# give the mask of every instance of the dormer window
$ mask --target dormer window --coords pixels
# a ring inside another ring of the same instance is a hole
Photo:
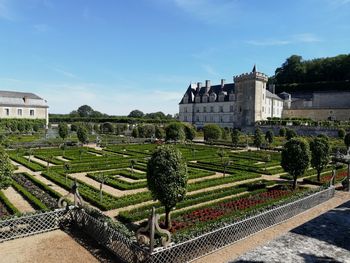
[[[186,94],[183,98],[183,103],[186,104],[188,103],[188,97]]]
[[[210,102],[215,102],[216,100],[217,95],[214,93],[213,92],[210,96]]]
[[[208,102],[208,95],[203,95],[202,100],[202,102],[206,102],[204,103]]]

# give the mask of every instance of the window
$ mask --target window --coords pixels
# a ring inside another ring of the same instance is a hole
[[[185,111],[187,114],[187,107],[185,107]]]
[[[10,111],[7,107],[5,110],[5,115],[8,116],[9,116],[10,112]]]
[[[220,117],[220,121],[222,124],[223,120],[223,117],[221,115]]]
[[[262,112],[264,112],[264,105],[262,108]]]
[[[233,112],[234,110],[234,106],[232,104],[230,107],[230,112]]]
[[[214,107],[212,105],[210,108],[210,112],[214,112]]]
[[[204,105],[203,110],[203,112],[206,112],[206,107]]]
[[[18,116],[22,116],[22,109],[17,109],[17,114]]]
[[[199,122],[199,116],[196,116],[196,121]]]
[[[32,108],[30,111],[30,116],[34,116],[34,110]]]
[[[223,106],[220,106],[220,112],[223,112]]]
[[[199,112],[200,110],[198,106],[196,109],[196,112]]]
[[[184,119],[185,123],[187,120],[187,116],[185,116]]]

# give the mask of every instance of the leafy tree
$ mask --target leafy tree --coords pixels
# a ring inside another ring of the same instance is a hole
[[[233,146],[237,148],[239,141],[240,135],[240,131],[237,129],[233,129],[231,136]]]
[[[273,143],[274,138],[274,134],[272,130],[268,130],[265,135],[265,139],[266,141],[269,145]]]
[[[4,189],[8,187],[11,183],[13,172],[13,167],[11,163],[10,159],[8,155],[4,149],[0,147],[0,189]]]
[[[344,138],[346,134],[346,133],[345,129],[341,128],[338,130],[338,136],[340,139],[344,139]]]
[[[138,127],[134,127],[136,128],[133,128],[131,135],[132,137],[137,138],[139,137],[139,132]]]
[[[350,133],[347,133],[344,138],[344,142],[348,150],[350,147]]]
[[[24,132],[25,128],[25,126],[24,122],[20,121],[17,123],[17,129],[20,133]]]
[[[260,148],[263,142],[263,134],[261,130],[262,129],[257,128],[254,133],[254,145],[258,148]]]
[[[155,126],[152,124],[147,124],[142,126],[143,130],[144,137],[147,138],[153,138],[155,134]]]
[[[292,129],[286,129],[286,139],[289,140],[295,137],[297,137],[297,136],[296,132]]]
[[[49,172],[50,163],[51,163],[54,157],[53,155],[49,155],[47,158],[47,172]]]
[[[30,148],[29,148],[26,153],[28,156],[28,161],[31,162],[31,158],[33,154],[33,152],[34,150]]]
[[[100,128],[102,133],[113,133],[115,129],[114,128],[113,124],[110,122],[106,122],[102,124]]]
[[[79,141],[83,144],[89,143],[88,142],[88,133],[85,127],[79,127],[77,131],[77,136]]]
[[[191,141],[195,138],[196,134],[196,130],[195,129],[192,125],[186,124],[184,124],[184,128],[185,136],[187,140]]]
[[[268,154],[263,156],[263,160],[265,164],[265,172],[267,169],[267,163],[271,161],[271,156],[272,155]]]
[[[308,143],[304,139],[300,138],[291,138],[284,146],[281,156],[281,165],[284,170],[290,174],[293,178],[293,189],[296,189],[297,182],[297,178],[305,173],[309,166],[310,162],[311,156]]]
[[[158,139],[164,139],[165,137],[165,131],[162,127],[158,126],[156,126],[155,129],[155,137]]]
[[[222,148],[218,150],[217,153],[217,154],[220,158],[221,162],[223,162],[223,158],[227,156],[227,152],[223,149]]]
[[[135,159],[131,159],[130,161],[131,171],[133,175],[134,173],[134,167],[137,162],[137,160]]]
[[[94,111],[90,106],[86,105],[83,105],[78,108],[77,113],[78,113],[80,117],[90,117],[94,112]]]
[[[68,176],[69,170],[70,172],[71,167],[70,163],[66,162],[65,162],[63,166],[65,175],[65,183],[67,183]]]
[[[177,122],[175,122],[170,124],[165,128],[166,136],[166,140],[181,141],[183,141],[185,138],[185,134],[184,129],[182,124]]]
[[[187,173],[187,166],[179,150],[171,146],[161,146],[156,149],[147,165],[147,184],[153,198],[161,203],[165,209],[165,225],[168,230],[171,226],[170,212],[176,205],[176,204],[184,199],[186,192],[187,182],[188,178]]]
[[[100,128],[99,124],[95,123],[93,126],[93,129],[96,134],[98,134],[100,132]]]
[[[229,157],[224,157],[222,160],[222,165],[224,168],[223,172],[223,176],[224,178],[226,174],[226,170],[228,166],[232,164],[231,159],[230,161]]]
[[[73,131],[77,131],[79,127],[80,126],[76,123],[72,123],[71,125],[71,129],[72,133]]]
[[[144,117],[144,113],[142,111],[138,110],[134,110],[130,112],[128,116],[129,117],[140,118]]]
[[[204,140],[207,141],[217,140],[221,138],[222,134],[222,130],[221,129],[218,125],[214,124],[208,124],[203,127]]]
[[[85,149],[81,147],[80,149],[79,147],[79,159],[81,162],[82,157],[85,152]]]
[[[97,176],[97,181],[101,182],[100,183],[100,194],[99,192],[100,198],[100,202],[102,202],[103,196],[103,191],[102,191],[104,183],[108,180],[109,176],[107,174],[103,173],[99,173]]]
[[[317,179],[319,183],[321,180],[320,176],[322,171],[327,166],[330,161],[330,147],[329,143],[326,139],[317,137],[312,141],[310,142],[311,158],[311,164],[313,168],[317,171]]]
[[[286,136],[286,128],[282,127],[279,131],[279,136],[284,137]]]
[[[64,140],[65,140],[68,135],[68,125],[65,123],[60,123],[58,126],[58,132],[60,137]]]

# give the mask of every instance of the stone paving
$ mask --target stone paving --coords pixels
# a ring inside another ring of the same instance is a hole
[[[350,200],[341,205],[294,229],[284,235],[237,258],[234,262],[286,262],[291,262],[295,263],[304,262],[339,262],[350,263]]]

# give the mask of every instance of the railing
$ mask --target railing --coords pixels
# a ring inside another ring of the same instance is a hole
[[[0,221],[0,242],[28,236],[45,232],[51,231],[59,228],[61,222],[64,220],[69,218],[69,214],[68,214],[66,209],[58,209],[54,211],[40,213],[18,217]]]

